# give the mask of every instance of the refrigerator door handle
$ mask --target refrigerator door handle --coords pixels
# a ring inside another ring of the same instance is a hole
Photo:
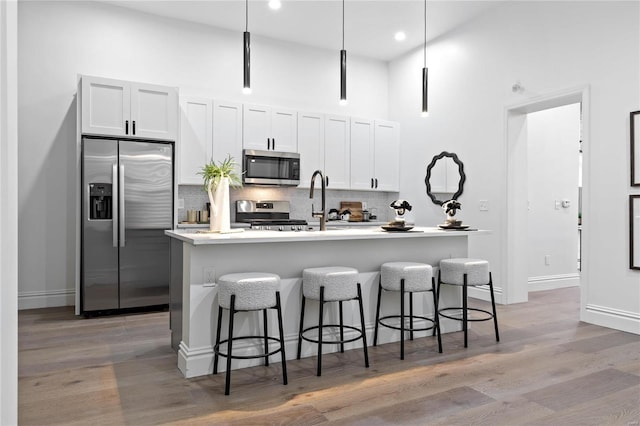
[[[124,187],[124,165],[120,165],[120,169],[118,187],[119,209],[118,219],[120,235],[120,247],[125,247],[125,210]]]
[[[114,213],[118,211],[118,187],[119,189],[118,180],[118,173],[117,164],[114,163],[112,166],[112,176],[113,192],[114,196],[112,196],[113,204],[113,211]],[[112,214],[112,243],[113,247],[118,247],[118,224],[119,222],[117,214]]]

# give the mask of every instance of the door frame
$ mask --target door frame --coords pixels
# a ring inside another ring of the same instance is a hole
[[[505,197],[507,206],[506,219],[502,229],[501,253],[502,275],[506,277],[502,302],[506,304],[519,303],[528,301],[528,288],[527,239],[522,237],[521,229],[526,229],[527,223],[527,137],[526,132],[527,128],[526,115],[530,113],[576,103],[582,103],[583,190],[582,195],[582,267],[580,274],[581,300],[586,300],[585,294],[589,272],[589,233],[588,221],[590,210],[590,132],[590,90],[588,85],[583,85],[536,96],[522,102],[506,106],[504,110],[504,130],[506,174],[506,182]]]

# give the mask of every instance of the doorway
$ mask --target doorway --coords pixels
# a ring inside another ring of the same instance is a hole
[[[576,103],[527,113],[527,136],[528,244],[528,292],[579,286],[580,282],[579,267],[579,257],[580,166],[581,104]]]
[[[533,98],[523,103],[510,106],[505,109],[505,144],[507,177],[506,194],[507,205],[506,220],[503,228],[502,253],[502,272],[506,278],[502,303],[519,303],[528,301],[529,283],[529,267],[528,262],[529,242],[525,231],[528,227],[528,190],[527,167],[528,136],[527,115],[531,113],[578,103],[582,105],[582,119],[583,181],[585,190],[582,191],[582,217],[588,217],[589,209],[588,179],[589,175],[588,147],[589,135],[589,93],[587,85]],[[583,220],[582,235],[583,246],[581,251],[582,271],[580,284],[584,289],[588,266],[588,228]]]

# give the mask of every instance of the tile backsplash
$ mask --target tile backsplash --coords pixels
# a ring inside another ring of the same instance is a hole
[[[309,197],[309,188],[275,187],[256,187],[250,186],[237,189],[231,189],[230,195],[231,207],[231,220],[235,221],[235,200],[288,200],[291,205],[291,218],[312,221],[311,214],[311,205],[314,204],[316,210],[320,210],[320,192],[318,187],[313,202]],[[339,209],[341,201],[360,201],[366,203],[368,210],[377,209],[377,221],[388,221],[394,218],[394,212],[388,205],[398,197],[398,193],[392,192],[359,191],[345,190],[338,190],[326,189],[326,202],[327,210],[334,208]],[[178,222],[186,220],[187,210],[204,210],[208,201],[208,196],[201,185],[178,185],[178,198],[184,200],[184,209],[178,209]]]

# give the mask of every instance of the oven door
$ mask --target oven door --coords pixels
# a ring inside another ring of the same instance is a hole
[[[244,150],[243,161],[243,183],[247,185],[297,186],[300,182],[300,155],[296,153],[269,151]]]

